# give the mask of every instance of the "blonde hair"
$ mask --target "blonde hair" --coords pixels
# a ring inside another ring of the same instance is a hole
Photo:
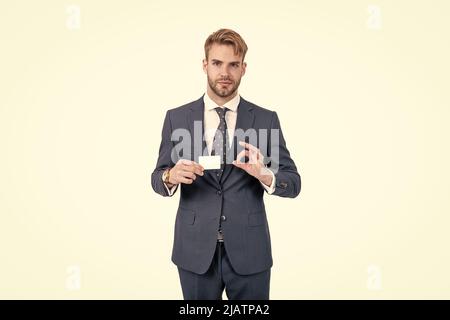
[[[205,56],[208,61],[208,55],[209,51],[213,44],[230,45],[232,46],[236,55],[241,56],[243,61],[247,52],[248,48],[245,42],[241,36],[236,32],[230,29],[220,29],[213,33],[206,39],[204,47],[205,51]]]

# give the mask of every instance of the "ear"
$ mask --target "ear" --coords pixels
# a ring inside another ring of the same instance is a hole
[[[242,67],[242,75],[240,76],[244,76],[244,75],[246,71],[247,63],[245,62],[243,62]]]
[[[207,74],[207,60],[205,59],[202,60],[202,65],[204,73]]]

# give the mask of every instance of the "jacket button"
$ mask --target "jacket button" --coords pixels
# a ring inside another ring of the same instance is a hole
[[[217,192],[217,195],[221,195],[222,193],[221,189],[220,191],[219,189]]]
[[[226,216],[223,216],[222,214],[221,219],[223,221],[227,220],[226,219]]]

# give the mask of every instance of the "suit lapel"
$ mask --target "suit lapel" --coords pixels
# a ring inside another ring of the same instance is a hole
[[[190,108],[191,112],[188,113],[188,117],[187,119],[191,136],[191,140],[192,160],[198,163],[198,156],[202,155],[207,156],[208,152],[204,135],[205,130],[204,127],[204,102],[203,96],[193,103]],[[220,186],[219,182],[215,175],[213,170],[205,170],[204,177],[209,181],[214,184],[215,187]],[[194,122],[199,122],[195,128]],[[198,124],[202,124],[200,127]]]
[[[206,143],[204,139],[203,140],[204,134],[204,108],[203,95],[199,100],[195,101],[190,107],[191,112],[188,115],[187,122],[188,120],[189,129],[191,136],[191,143],[192,143],[191,147],[193,151],[193,155],[192,160],[198,162],[198,155],[203,155],[203,153],[206,148]],[[194,123],[197,122],[197,126],[195,128]],[[197,132],[194,131],[197,130]]]
[[[254,123],[254,119],[253,108],[250,103],[249,103],[241,97],[240,100],[237,111],[237,118],[236,123],[235,130],[242,129],[245,133],[249,128],[253,128]],[[239,144],[237,140],[236,133],[233,137],[232,143],[230,147],[230,152],[232,156],[232,160],[236,160],[237,155],[243,148]],[[231,162],[231,157],[228,157],[227,164],[221,178],[221,183],[223,183],[233,170],[240,170],[234,166]],[[231,152],[232,149],[235,152]]]

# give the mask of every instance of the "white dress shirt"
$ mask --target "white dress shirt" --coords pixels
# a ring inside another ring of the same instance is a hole
[[[204,137],[208,151],[208,154],[211,155],[213,142],[215,134],[220,122],[219,116],[215,109],[217,107],[226,108],[230,109],[225,114],[225,118],[227,126],[228,141],[233,141],[238,111],[238,107],[240,100],[240,95],[238,94],[232,99],[222,106],[217,105],[205,92],[204,97]],[[272,194],[275,190],[275,176],[273,172],[269,170],[272,176],[272,182],[270,186],[266,186],[262,181],[261,184],[268,194]],[[169,189],[165,183],[165,186],[170,196],[174,194],[178,185],[176,185]]]

